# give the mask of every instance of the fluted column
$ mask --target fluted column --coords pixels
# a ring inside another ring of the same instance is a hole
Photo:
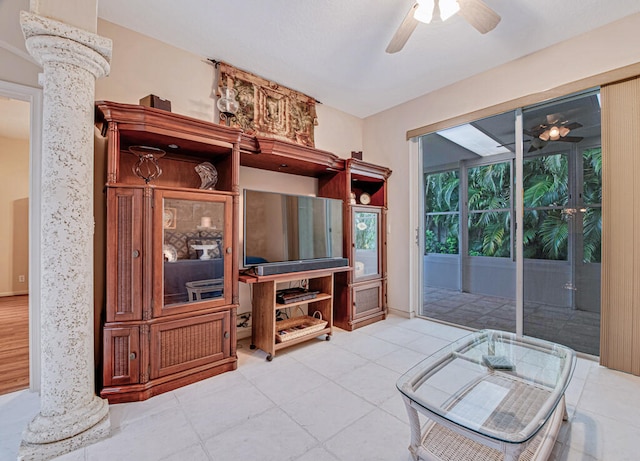
[[[43,92],[42,177],[32,179],[41,181],[41,247],[35,250],[41,253],[41,410],[24,432],[19,455],[20,460],[46,460],[89,444],[108,435],[110,427],[107,402],[95,395],[93,296],[93,134],[95,79],[108,74],[112,45],[110,40],[54,20],[23,11],[20,19],[29,52],[45,70],[40,76]]]

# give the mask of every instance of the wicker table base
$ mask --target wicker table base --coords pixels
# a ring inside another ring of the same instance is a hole
[[[562,422],[566,417],[566,409],[564,396],[547,422],[533,438],[524,444],[510,444],[485,437],[430,414],[426,416],[432,418],[421,432],[418,414],[419,406],[415,405],[407,398],[403,396],[409,417],[412,435],[409,449],[414,460],[435,461],[544,461],[548,459],[556,440]]]

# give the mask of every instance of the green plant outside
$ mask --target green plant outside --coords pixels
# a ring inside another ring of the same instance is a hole
[[[448,171],[441,173],[429,174],[425,175],[425,208],[428,212],[425,221],[425,253],[458,254],[459,217],[457,213],[459,209],[459,171]]]
[[[510,221],[511,197],[511,171],[510,162],[502,162],[489,165],[470,168],[468,172],[468,206],[469,210],[468,223],[468,229],[469,255],[474,256],[509,257],[511,253],[511,226]]]
[[[582,214],[583,224],[583,260],[587,263],[600,263],[601,241],[602,160],[601,147],[583,151],[583,176],[582,209],[569,209],[569,171],[567,154],[556,154],[525,159],[523,166],[524,205],[524,224],[523,237],[525,258],[553,260],[567,260],[570,230],[569,220]],[[503,162],[468,169],[468,208],[469,256],[507,257],[511,256],[510,213],[510,162]],[[458,254],[459,212],[459,176],[456,170],[425,175],[425,253]]]

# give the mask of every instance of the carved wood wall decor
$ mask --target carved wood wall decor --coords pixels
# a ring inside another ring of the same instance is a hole
[[[237,99],[240,107],[231,126],[241,127],[247,134],[262,136],[295,143],[309,147],[314,147],[314,126],[318,124],[315,106],[317,100],[313,98],[222,62],[217,62],[218,72],[218,87],[226,86],[234,88],[238,93]],[[220,119],[221,124],[226,123]]]

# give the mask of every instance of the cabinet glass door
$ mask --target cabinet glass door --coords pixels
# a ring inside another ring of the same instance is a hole
[[[173,314],[179,310],[190,310],[198,303],[203,303],[202,307],[229,303],[231,295],[231,254],[226,250],[230,248],[230,219],[231,201],[230,197],[165,191],[159,192],[156,198],[157,209],[162,209],[162,214],[156,217],[156,228],[160,227],[162,244],[158,246],[156,251],[161,252],[162,291],[161,295],[163,314],[170,310]]]
[[[380,267],[381,263],[380,250],[380,235],[381,215],[379,209],[373,209],[353,207],[353,253],[354,275],[356,280],[360,280],[380,277]]]

